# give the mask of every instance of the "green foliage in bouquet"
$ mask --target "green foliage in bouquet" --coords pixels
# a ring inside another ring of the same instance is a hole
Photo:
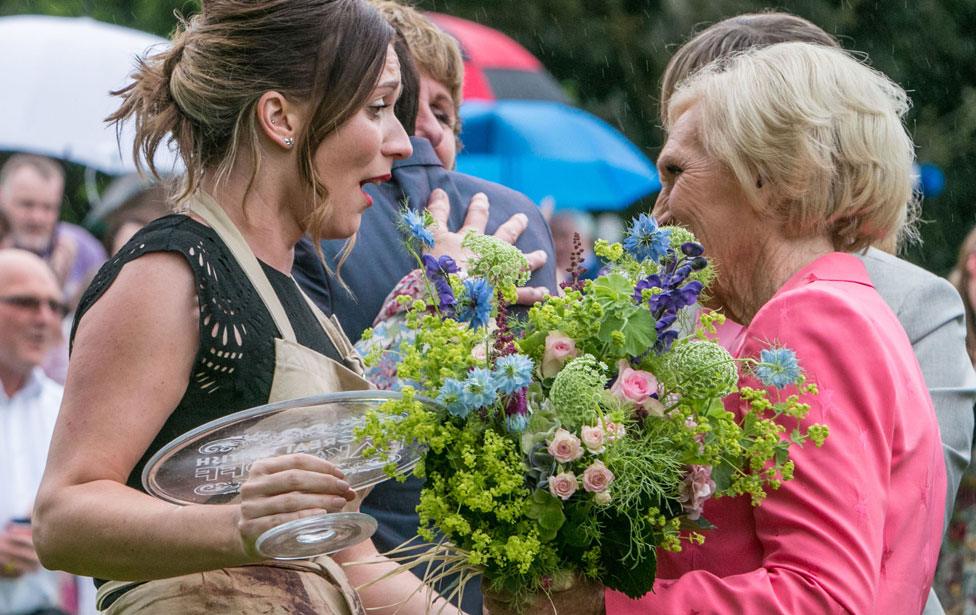
[[[653,589],[658,549],[674,551],[702,542],[709,526],[700,513],[710,497],[748,496],[756,507],[795,472],[788,450],[809,440],[820,447],[828,428],[803,422],[809,408],[804,397],[815,394],[790,349],[772,346],[757,358],[736,359],[711,339],[723,316],[699,309],[697,301],[715,274],[692,235],[685,230],[659,228],[652,217],[635,219],[623,244],[597,243],[596,252],[608,265],[598,278],[583,282],[574,275],[561,296],[552,296],[531,308],[522,322],[508,316],[506,306],[529,274],[520,253],[493,239],[470,235],[463,244],[473,253],[465,273],[447,257],[418,256],[426,289],[425,299],[413,300],[403,322],[411,335],[373,352],[366,362],[375,364],[391,346],[398,358],[397,374],[404,396],[371,415],[362,431],[381,450],[401,441],[416,441],[429,449],[415,472],[426,479],[418,509],[423,539],[437,543],[436,556],[464,577],[483,573],[489,587],[520,599],[579,574],[636,598]],[[763,388],[740,387],[740,374],[755,376]],[[736,394],[738,413],[730,412],[723,401]],[[422,243],[413,225],[414,243]]]

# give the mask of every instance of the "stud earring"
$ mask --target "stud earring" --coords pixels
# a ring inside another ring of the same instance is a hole
[[[290,137],[285,137],[283,140],[284,145],[289,148],[293,146],[294,144],[294,139]]]

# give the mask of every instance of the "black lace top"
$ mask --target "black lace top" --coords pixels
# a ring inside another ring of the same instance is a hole
[[[74,326],[112,283],[125,264],[147,253],[163,251],[178,252],[185,257],[195,276],[199,306],[199,345],[191,378],[183,397],[129,477],[127,485],[143,491],[140,479],[143,467],[150,457],[165,444],[199,425],[233,412],[267,403],[273,381],[275,362],[274,339],[281,335],[271,315],[243,271],[220,238],[212,229],[186,216],[176,214],[157,219],[135,235],[130,242],[102,267],[81,299]],[[299,343],[340,362],[341,358],[298,289],[294,279],[261,262],[262,267],[285,310]]]

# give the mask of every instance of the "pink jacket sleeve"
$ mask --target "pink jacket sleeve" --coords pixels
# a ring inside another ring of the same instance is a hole
[[[747,332],[739,355],[755,357],[772,343],[793,348],[809,378],[820,386],[820,395],[807,399],[812,405],[807,421],[828,424],[831,434],[821,450],[811,444],[791,449],[797,467],[795,479],[770,494],[763,506],[751,510],[752,526],[718,528],[715,532],[755,532],[757,554],[708,551],[708,536],[702,554],[704,565],[675,579],[658,579],[654,593],[635,601],[614,592],[607,592],[607,613],[913,613],[920,613],[937,558],[944,492],[944,468],[938,468],[941,451],[931,403],[908,340],[895,319],[871,288],[858,285],[821,283],[797,288],[778,295],[760,310]],[[731,567],[715,559],[748,557],[761,561],[761,566],[725,575]],[[710,501],[715,507],[735,506],[739,498]]]

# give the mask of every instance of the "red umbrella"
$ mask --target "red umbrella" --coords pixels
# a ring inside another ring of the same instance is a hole
[[[458,40],[465,63],[465,77],[463,89],[463,100],[529,99],[568,102],[565,95],[556,81],[545,69],[541,62],[517,42],[499,31],[471,21],[448,15],[430,12],[426,14],[433,22]]]

